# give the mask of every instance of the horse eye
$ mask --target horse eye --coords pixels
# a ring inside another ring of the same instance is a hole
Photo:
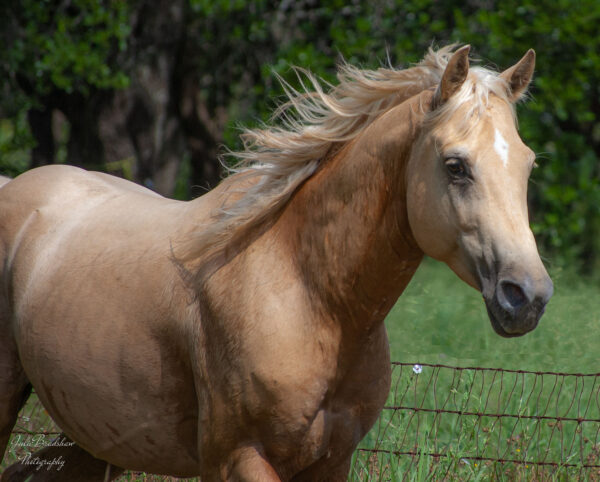
[[[445,161],[445,165],[450,175],[456,178],[461,178],[466,177],[467,173],[466,169],[462,160],[457,158],[450,158]]]

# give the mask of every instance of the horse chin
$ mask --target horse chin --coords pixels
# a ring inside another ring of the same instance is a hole
[[[495,301],[490,301],[486,299],[485,302],[489,318],[494,331],[499,335],[506,338],[510,338],[522,336],[536,328],[543,312],[543,307],[538,313],[530,312],[523,315],[526,315],[516,319],[501,309]]]
[[[486,306],[488,314],[492,327],[497,334],[501,336],[506,338],[510,338],[520,336],[520,334],[512,334],[505,331],[498,319],[494,313],[490,308],[486,301]]]

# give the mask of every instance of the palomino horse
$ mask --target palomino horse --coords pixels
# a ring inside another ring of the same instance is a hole
[[[365,71],[343,65],[338,85],[326,93],[309,73],[314,90],[301,93],[287,86],[290,102],[280,109],[281,126],[246,132],[239,172],[202,197],[189,202],[170,201],[131,182],[66,166],[43,167],[24,174],[0,188],[0,246],[3,265],[0,305],[0,445],[4,450],[19,410],[33,385],[46,409],[68,437],[7,469],[3,480],[101,480],[115,477],[123,468],[213,480],[346,480],[352,453],[380,413],[390,387],[390,361],[384,319],[417,268],[424,253],[447,263],[463,280],[482,292],[494,330],[504,337],[520,336],[535,328],[553,289],[528,225],[527,182],[535,157],[517,135],[514,104],[529,86],[536,55],[530,50],[518,63],[501,74],[468,65],[468,47],[430,51],[420,64],[405,70]]]

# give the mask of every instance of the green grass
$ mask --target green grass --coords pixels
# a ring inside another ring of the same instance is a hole
[[[600,342],[600,284],[557,268],[551,269],[556,291],[538,328],[522,338],[504,339],[493,333],[481,295],[463,283],[445,265],[426,259],[387,320],[392,360],[412,363],[491,367],[520,370],[589,373],[600,372],[598,353]],[[599,425],[557,424],[551,420],[459,416],[445,413],[385,410],[375,426],[362,443],[361,447],[426,453],[443,453],[442,457],[356,453],[353,462],[351,480],[547,480],[600,480],[600,473],[570,468],[537,467],[526,464],[498,464],[490,461],[469,459],[466,455],[475,453],[493,458],[558,461],[573,463],[600,463]],[[490,372],[459,371],[427,367],[418,376],[408,367],[394,367],[394,384],[387,404],[449,409],[457,411],[579,417],[585,408],[587,418],[600,418],[597,387],[581,384],[575,379],[556,379],[531,375],[507,374],[495,379]],[[154,481],[175,479],[127,474],[120,481]],[[37,412],[29,417],[47,424],[46,414]],[[593,402],[586,410],[585,402],[591,396]]]
[[[509,339],[501,338],[493,332],[481,295],[461,281],[443,264],[426,259],[386,320],[390,343],[392,360],[455,364],[462,366],[473,365],[517,369],[574,372],[599,372],[598,355],[600,344],[600,283],[584,279],[558,268],[549,271],[555,285],[555,292],[539,325],[534,331],[522,337]]]
[[[600,465],[600,424],[591,420],[600,420],[600,377],[578,377],[547,374],[466,369],[462,370],[424,365],[420,374],[413,373],[413,366],[394,366],[394,381],[388,401],[376,425],[361,444],[362,448],[379,449],[384,453],[360,452],[356,455],[352,480],[390,480],[407,477],[419,480],[418,474],[423,473],[434,480],[450,477],[456,480],[505,476],[510,480],[545,476],[544,480],[559,476],[579,480],[580,475],[598,474],[598,470],[583,465]],[[401,456],[390,455],[384,451],[405,453]],[[408,407],[402,410],[392,410],[390,406]],[[507,463],[494,463],[500,459],[514,461]],[[531,462],[542,462],[548,465],[540,466]],[[437,459],[430,454],[440,454]],[[555,468],[552,463],[563,465]]]

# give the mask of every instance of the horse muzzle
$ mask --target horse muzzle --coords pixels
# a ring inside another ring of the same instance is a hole
[[[553,293],[553,284],[549,277],[545,277],[535,283],[531,278],[526,277],[518,281],[513,279],[503,278],[498,281],[492,294],[484,297],[488,313],[492,326],[497,333],[504,337],[512,337],[521,336],[533,330],[537,325],[544,312],[545,308]]]

